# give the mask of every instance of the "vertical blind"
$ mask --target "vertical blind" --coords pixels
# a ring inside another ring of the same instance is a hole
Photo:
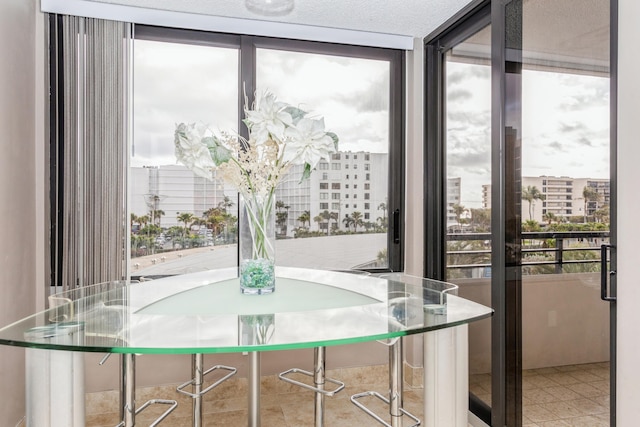
[[[55,206],[52,218],[52,284],[67,289],[113,280],[126,278],[127,239],[128,223],[126,209],[129,82],[129,57],[131,48],[132,28],[130,24],[120,22],[70,16],[55,16],[50,20],[52,28],[50,32],[52,79],[52,117],[56,118],[51,140],[52,166],[52,202]]]

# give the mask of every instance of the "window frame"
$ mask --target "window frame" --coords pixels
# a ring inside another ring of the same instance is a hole
[[[404,174],[405,170],[405,89],[406,85],[405,66],[405,51],[393,49],[297,40],[223,33],[143,25],[135,25],[133,40],[137,39],[220,47],[235,48],[239,50],[240,64],[239,93],[245,93],[250,105],[253,101],[256,84],[256,49],[269,49],[313,54],[339,56],[385,61],[389,62],[389,164],[387,211],[390,219],[387,235],[388,267],[380,269],[370,269],[374,272],[391,271],[402,271],[404,267],[404,221],[402,221],[405,202]],[[247,137],[247,130],[241,121],[244,114],[244,100],[239,96],[238,113],[240,134]],[[323,168],[320,164],[318,170],[328,170]]]

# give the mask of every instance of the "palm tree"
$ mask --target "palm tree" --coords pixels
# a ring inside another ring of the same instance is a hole
[[[222,209],[226,212],[227,211],[235,204],[231,199],[230,197],[225,195],[222,201],[218,203],[218,207]]]
[[[543,218],[550,226],[553,221],[558,221],[558,217],[552,212],[545,212],[547,213],[543,214]]]
[[[190,225],[193,223],[195,217],[194,214],[190,213],[178,213],[177,220],[184,223],[184,226],[183,241],[188,233]]]
[[[154,219],[154,224],[158,226],[162,225],[161,224],[161,217],[165,215],[165,211],[160,209],[157,209],[152,211],[152,216]]]
[[[350,227],[354,222],[353,218],[348,214],[345,214],[345,216],[342,220],[342,221],[345,225],[348,231],[350,228]]]
[[[455,216],[456,216],[456,219],[458,226],[459,229],[462,223],[461,219],[462,215],[466,212],[468,212],[468,209],[462,205],[458,204],[453,204],[452,206],[452,210]]]
[[[313,219],[318,225],[318,230],[320,230],[320,223],[324,222],[322,216],[318,215],[313,218]]]
[[[589,202],[595,202],[597,207],[597,203],[602,200],[602,194],[598,193],[596,189],[592,187],[587,186],[583,188],[584,210],[584,220],[585,224],[587,221]]]
[[[329,235],[329,228],[330,230],[329,223],[331,218],[328,210],[325,210],[319,214],[322,218],[324,220],[322,221],[327,223],[327,235]]]
[[[383,224],[386,219],[386,212],[387,208],[386,203],[383,202],[379,204],[377,208],[378,210],[382,210],[383,211],[382,222],[383,222]]]
[[[353,220],[354,230],[354,232],[357,232],[357,227],[363,225],[363,215],[362,213],[358,211],[354,211],[351,215]]]
[[[330,220],[333,220],[335,229],[337,229],[338,228],[339,214],[338,212],[330,212]]]
[[[138,217],[136,214],[132,213],[130,215],[130,229],[133,230],[133,225],[136,223],[138,223]]]
[[[523,200],[527,200],[529,204],[529,219],[531,220],[533,215],[533,211],[532,209],[534,200],[544,200],[545,197],[539,190],[536,186],[528,186],[522,190],[522,196],[521,196]]]
[[[297,219],[298,221],[302,223],[303,227],[305,226],[305,223],[309,223],[309,227],[311,218],[310,215],[310,211],[306,210],[308,211],[304,211]]]
[[[288,209],[291,208],[282,201],[278,200],[276,203],[276,223],[279,227],[282,235],[286,235],[287,231]],[[282,210],[286,210],[283,213]]]

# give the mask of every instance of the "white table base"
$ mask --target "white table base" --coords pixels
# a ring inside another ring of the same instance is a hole
[[[468,324],[458,326],[429,332],[423,335],[424,341],[424,427],[468,427]]]

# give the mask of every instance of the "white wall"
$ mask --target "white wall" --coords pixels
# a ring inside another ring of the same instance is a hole
[[[640,230],[637,213],[640,206],[638,186],[640,182],[640,170],[637,165],[640,160],[640,136],[638,126],[638,118],[640,114],[640,57],[639,53],[640,31],[638,24],[640,17],[640,3],[636,0],[619,0],[619,26],[618,129],[618,198],[617,207],[618,229],[618,297],[617,394],[618,400],[617,413],[618,427],[636,427],[640,419],[640,406],[637,401],[640,394],[640,309],[640,258],[638,254],[638,246],[640,242]]]
[[[37,115],[36,103],[43,101],[36,92],[36,75],[43,65],[41,58],[36,56],[36,38],[42,36],[41,15],[37,11],[37,0],[1,0],[0,5],[0,199],[0,283],[2,287],[0,302],[0,324],[4,325],[28,315],[36,310],[38,297],[36,281],[43,278],[42,270],[44,258],[41,251],[43,226],[44,217],[37,215],[38,210],[43,208],[42,191],[42,180],[36,180],[37,165],[42,166],[43,153],[36,150],[37,135],[42,129],[42,114]],[[14,426],[24,416],[24,350],[0,345],[0,426]]]

